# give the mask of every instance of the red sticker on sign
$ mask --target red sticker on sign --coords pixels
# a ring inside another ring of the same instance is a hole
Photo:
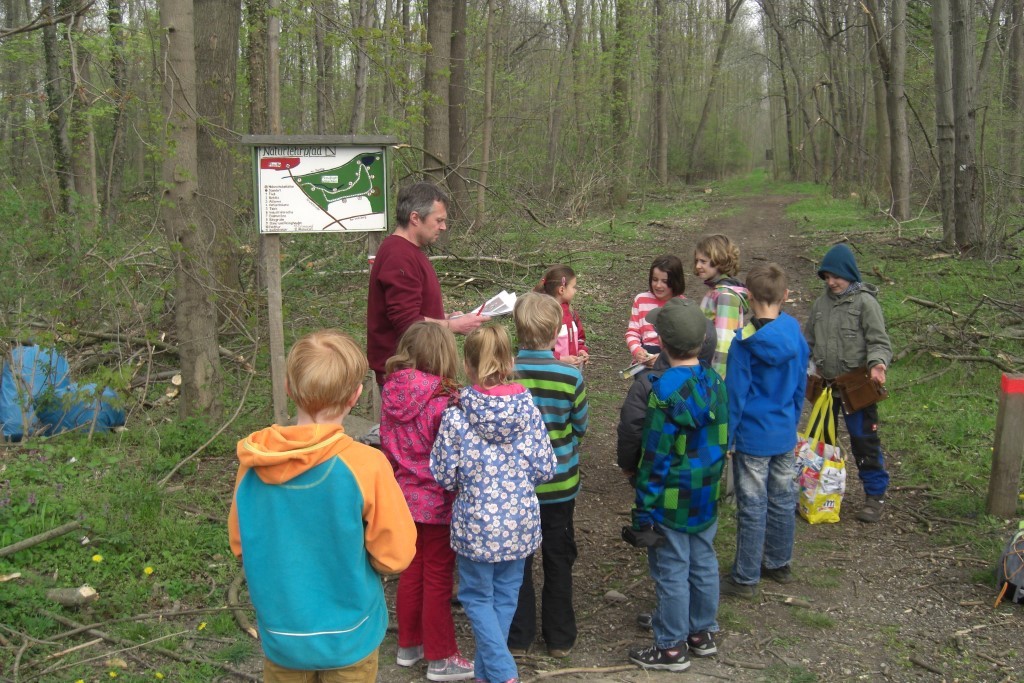
[[[266,170],[288,170],[298,166],[300,161],[299,157],[265,157],[260,160],[260,168]]]

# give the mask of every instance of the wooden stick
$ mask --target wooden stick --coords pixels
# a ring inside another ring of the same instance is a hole
[[[238,594],[240,586],[245,579],[245,574],[243,569],[236,576],[228,588],[227,597],[227,601],[232,610],[235,619],[239,627],[249,635],[255,639],[259,639],[258,631],[253,626],[249,620],[247,615],[243,609],[239,608]]]
[[[962,315],[955,311],[947,304],[941,304],[917,297],[907,296],[904,300],[924,307],[939,310],[947,313],[954,317],[959,317]]]
[[[638,669],[636,665],[614,665],[616,666],[596,667],[578,667],[552,670],[539,673],[530,678],[524,678],[522,682],[537,681],[567,675],[586,673],[613,673]]]
[[[81,527],[81,522],[76,520],[65,524],[50,530],[15,543],[0,549],[0,557],[5,557],[63,535]]]
[[[943,674],[943,670],[922,659],[916,652],[909,657],[910,662],[935,674]]]

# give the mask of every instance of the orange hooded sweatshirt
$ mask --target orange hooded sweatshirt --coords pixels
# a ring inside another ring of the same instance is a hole
[[[244,561],[246,576],[266,656],[278,665],[301,670],[340,668],[359,661],[379,646],[386,630],[387,614],[379,573],[399,573],[409,565],[415,553],[416,528],[390,465],[381,452],[352,440],[339,425],[315,424],[298,426],[272,426],[254,433],[237,444],[240,465],[228,522],[231,550]]]

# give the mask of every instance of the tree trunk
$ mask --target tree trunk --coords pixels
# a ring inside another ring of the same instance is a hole
[[[97,226],[99,205],[96,160],[96,147],[94,131],[89,112],[92,103],[88,94],[87,85],[92,81],[90,73],[91,59],[89,51],[80,47],[77,43],[82,34],[82,26],[84,18],[80,15],[73,20],[68,32],[71,69],[71,114],[69,122],[71,153],[70,163],[74,194],[74,207],[78,225],[74,242],[84,239],[88,243],[93,237]]]
[[[316,75],[316,134],[321,135],[327,134],[327,118],[330,100],[328,93],[330,86],[327,76],[327,54],[326,39],[327,31],[325,14],[326,10],[325,3],[320,3],[315,6],[313,19],[314,25],[314,51]],[[349,130],[353,135],[356,131]]]
[[[452,18],[452,0],[427,0],[427,38],[431,48],[427,55],[424,88],[424,172],[441,184],[446,180],[449,157],[449,85]]]
[[[618,0],[616,7],[616,24],[611,91],[611,114],[613,146],[612,162],[618,168],[628,170],[629,165],[626,159],[630,134],[629,84],[631,79],[631,58],[634,47],[633,32],[635,0]],[[623,207],[627,204],[629,188],[628,179],[631,175],[627,172],[609,177],[612,207]]]
[[[724,0],[724,22],[717,46],[713,63],[711,68],[709,84],[699,120],[691,142],[688,158],[688,181],[692,181],[692,177],[698,169],[697,157],[702,139],[710,114],[710,109],[718,90],[722,64],[729,38],[731,34],[735,17],[743,4],[744,0]]]
[[[895,133],[891,116],[892,110],[889,105],[890,97],[891,66],[889,53],[884,40],[884,22],[877,0],[866,0],[869,39],[873,47],[877,62],[879,77],[875,80],[874,91],[875,119],[877,134],[877,142],[876,149],[878,162],[877,173],[879,180],[879,192],[889,195],[892,208],[894,200],[894,180],[892,176],[893,162],[892,156]]]
[[[197,105],[201,123],[197,132],[198,182],[201,193],[198,197],[198,216],[209,224],[203,229],[214,236],[211,256],[214,276],[223,304],[236,311],[240,306],[241,279],[239,270],[240,256],[236,234],[236,194],[233,174],[236,164],[233,154],[235,139],[233,135],[239,31],[241,22],[241,0],[194,0],[196,15],[203,18],[195,25],[195,52],[197,79]]]
[[[936,139],[938,162],[939,193],[943,228],[943,237],[942,244],[945,249],[953,249],[956,243],[955,224],[953,205],[954,161],[953,88],[952,79],[950,47],[950,11],[949,0],[931,0],[931,24],[934,49],[934,64],[936,103]]]
[[[246,0],[246,23],[248,30],[247,61],[249,88],[249,132],[255,134],[264,134],[269,132],[268,97],[267,92],[267,21],[267,0]]]
[[[349,132],[353,135],[359,134],[364,129],[365,124],[369,66],[369,56],[367,52],[368,35],[371,27],[372,14],[370,0],[351,0],[353,4],[353,19],[357,26],[354,54],[355,71],[353,82],[353,93],[352,110],[349,125]]]
[[[893,200],[892,213],[895,220],[902,221],[910,219],[910,177],[909,138],[907,118],[907,106],[904,80],[906,63],[906,0],[892,0],[891,5],[892,18],[890,58],[890,76],[887,89],[887,107],[891,129],[891,169]]]
[[[214,236],[197,212],[198,185],[196,111],[192,106],[196,101],[196,69],[192,0],[164,0],[160,5],[163,56],[166,72],[162,74],[164,119],[168,151],[164,156],[162,171],[163,191],[160,214],[175,263],[175,319],[182,373],[181,415],[217,420],[220,416],[221,373],[209,251]]]
[[[451,67],[450,71],[448,120],[449,124],[449,149],[448,156],[450,167],[448,175],[448,184],[452,194],[452,205],[453,211],[449,214],[455,219],[460,219],[470,213],[470,200],[468,184],[467,153],[468,148],[467,133],[467,38],[466,34],[467,8],[467,0],[453,0],[452,22],[450,48]]]
[[[1024,167],[1022,163],[1021,130],[1024,125],[1024,25],[1024,0],[1012,0],[1011,15],[1011,30],[1009,38],[1006,105],[1010,115],[1009,125],[1006,130],[1007,150],[1007,166],[1009,175],[1014,178],[1021,178]],[[1024,200],[1024,192],[1018,182],[1008,195],[1009,203],[1019,206]]]
[[[563,57],[558,60],[558,80],[549,107],[550,114],[544,171],[544,177],[549,196],[554,197],[556,190],[556,176],[561,155],[562,124],[565,111],[569,104],[565,96],[567,80],[572,82],[571,89],[574,96],[577,90],[577,83],[575,79],[579,37],[585,12],[578,6],[574,12],[570,10],[567,0],[559,0],[559,6],[566,34],[566,42]],[[566,59],[570,62],[567,69]]]
[[[73,209],[73,185],[71,177],[71,147],[69,135],[66,96],[61,68],[62,57],[57,34],[58,28],[57,24],[49,24],[42,29],[42,39],[44,51],[46,78],[47,118],[58,184],[59,200],[55,210],[70,215]],[[54,0],[43,0],[43,13],[53,17],[57,16]]]
[[[107,5],[108,30],[110,35],[110,66],[112,94],[115,108],[112,129],[106,181],[104,191],[103,214],[108,223],[116,221],[122,182],[126,160],[126,145],[125,136],[127,117],[127,106],[130,95],[128,88],[128,66],[125,59],[126,29],[123,14],[123,4],[121,0],[108,0]]]
[[[961,251],[968,252],[981,246],[982,229],[980,215],[981,190],[976,161],[976,99],[975,82],[977,71],[974,52],[973,5],[967,0],[952,0],[950,5],[954,128],[955,134],[954,167],[954,202],[956,241]]]
[[[477,191],[476,224],[483,224],[486,219],[486,196],[490,159],[491,140],[493,132],[493,101],[494,79],[494,0],[487,0],[486,8],[487,12],[484,43],[485,47],[483,121],[483,125],[481,145],[481,167]]]
[[[654,93],[655,163],[656,176],[661,184],[668,184],[669,139],[668,110],[668,93],[670,86],[670,69],[668,47],[669,33],[669,18],[666,14],[666,0],[655,0],[654,6],[655,14],[655,69]]]

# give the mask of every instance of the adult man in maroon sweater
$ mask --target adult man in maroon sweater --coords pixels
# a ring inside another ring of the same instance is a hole
[[[400,189],[396,209],[396,227],[394,233],[383,240],[377,252],[370,274],[367,314],[367,354],[370,366],[375,371],[377,383],[383,385],[385,362],[395,352],[399,338],[414,322],[425,320],[446,326],[457,334],[467,334],[488,320],[487,316],[457,313],[447,316],[444,311],[440,286],[435,270],[422,249],[435,242],[446,228],[448,197],[441,188],[431,182],[419,182]]]

